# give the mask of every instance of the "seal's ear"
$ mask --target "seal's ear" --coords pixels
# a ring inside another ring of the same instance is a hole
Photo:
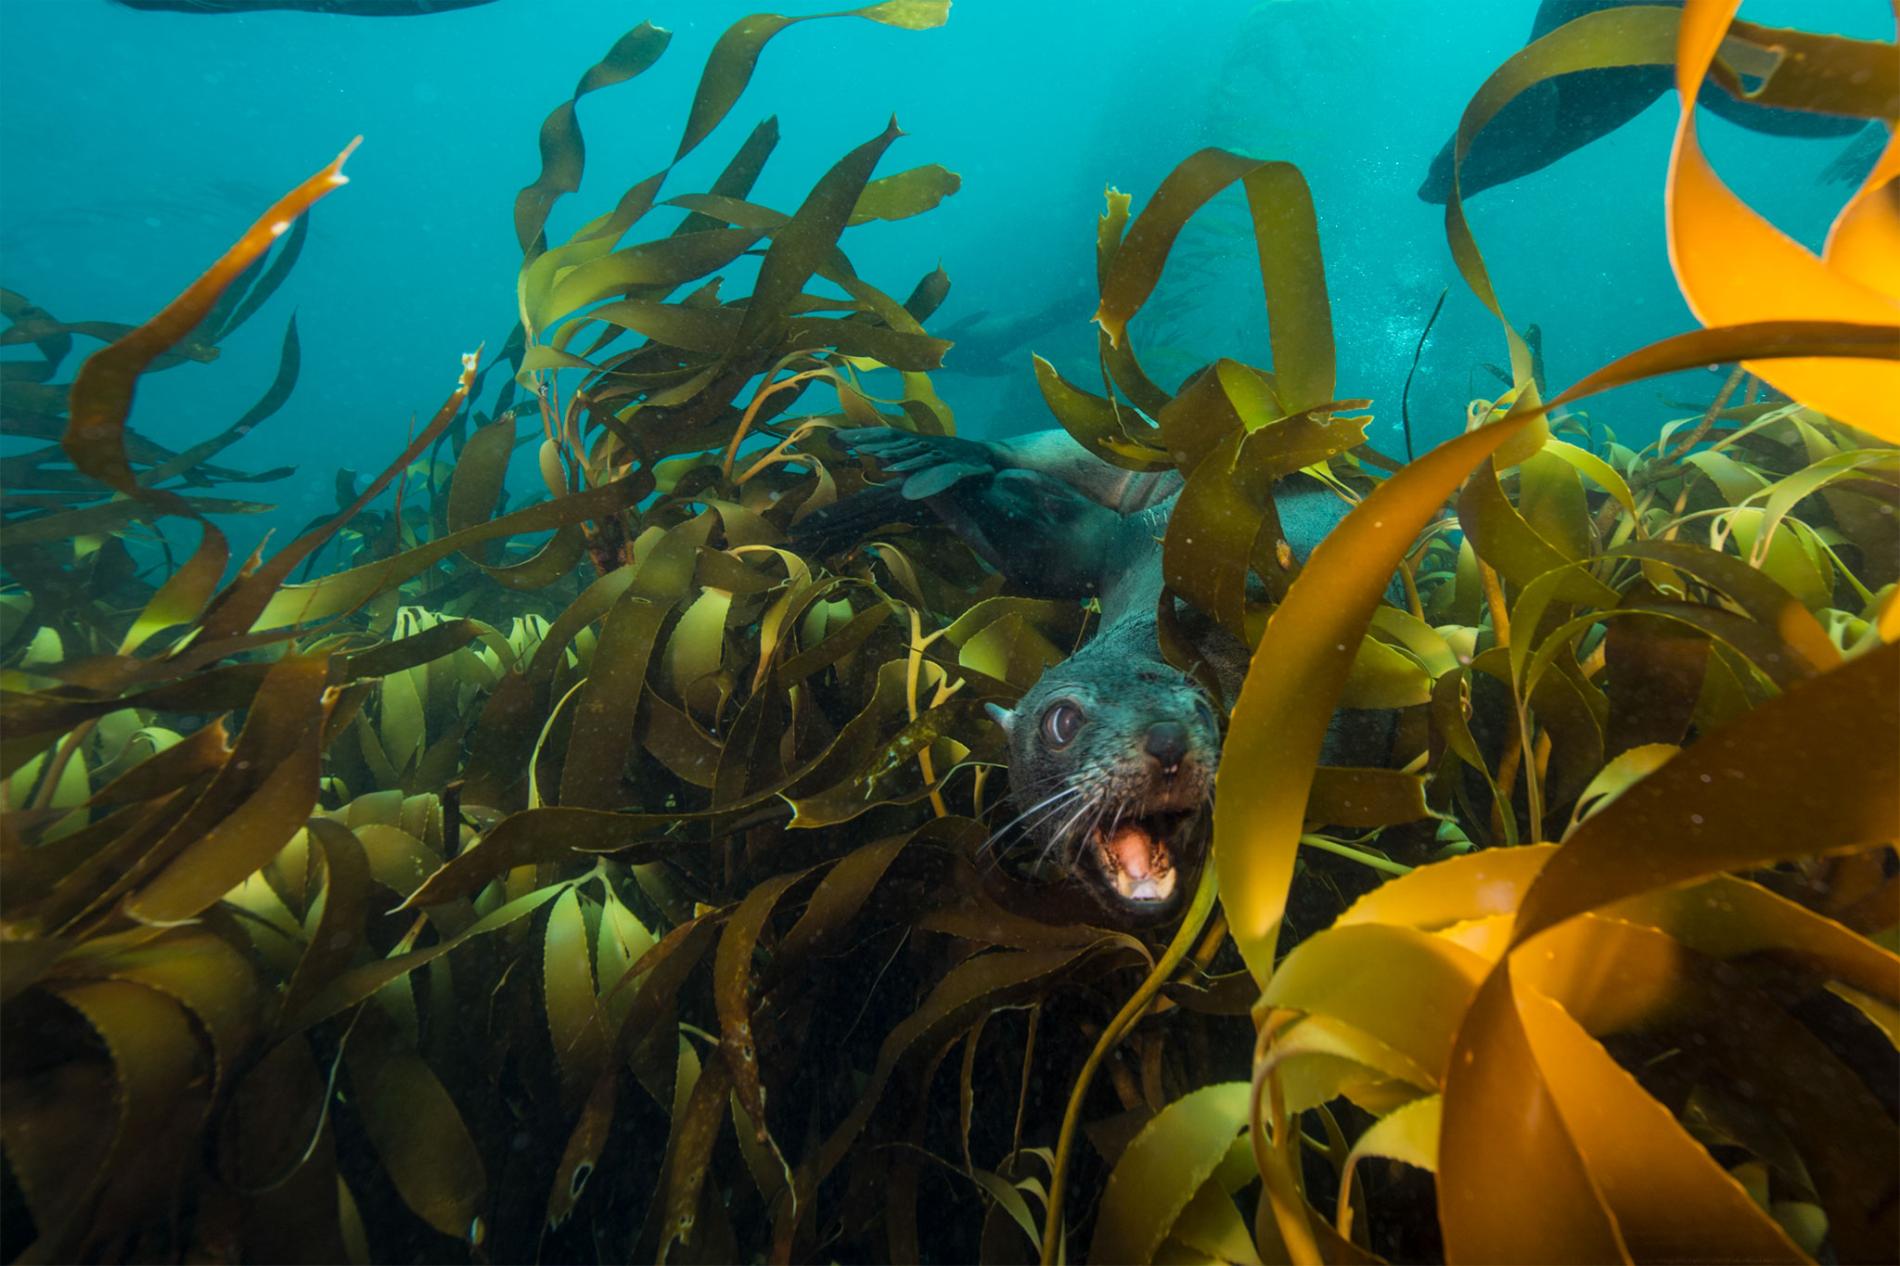
[[[993,702],[986,702],[984,707],[991,719],[1004,729],[1006,733],[1010,732],[1015,720],[1015,713]]]

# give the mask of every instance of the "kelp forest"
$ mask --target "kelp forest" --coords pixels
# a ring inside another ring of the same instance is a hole
[[[276,472],[228,466],[225,450],[283,406],[303,369],[294,321],[271,390],[230,426],[176,449],[140,433],[143,375],[217,375],[216,348],[292,278],[313,208],[346,197],[345,150],[278,201],[174,300],[138,325],[71,320],[58,294],[4,294],[4,428],[35,443],[5,456],[0,603],[5,1254],[14,1261],[1887,1262],[1900,1244],[1900,856],[1900,149],[1890,142],[1816,255],[1780,234],[1723,185],[1697,144],[1699,86],[1786,108],[1885,121],[1900,117],[1895,46],[1734,22],[1737,0],[1588,13],[1501,64],[1463,112],[1457,155],[1512,98],[1557,75],[1604,66],[1673,66],[1678,117],[1663,199],[1672,267],[1698,325],[1567,384],[1540,384],[1454,189],[1444,222],[1456,269],[1496,318],[1511,385],[1410,458],[1368,446],[1369,402],[1337,359],[1314,202],[1295,166],[1211,148],[1188,154],[1144,204],[1111,189],[1095,224],[1097,363],[1022,358],[1057,423],[1111,466],[1185,477],[1164,541],[1163,649],[1184,605],[1252,644],[1252,669],[1227,717],[1206,864],[1175,921],[1134,929],[1050,899],[1061,883],[1005,841],[1008,753],[984,705],[1008,705],[1089,637],[1093,609],[1010,585],[944,525],[895,522],[819,549],[800,524],[892,475],[837,442],[840,427],[956,433],[931,376],[952,344],[930,332],[950,277],[863,277],[849,260],[856,225],[928,214],[960,184],[942,165],[894,166],[900,132],[820,138],[841,156],[783,209],[750,200],[779,130],[745,95],[755,66],[794,23],[875,23],[900,59],[950,16],[948,0],[891,0],[839,14],[745,17],[712,43],[690,102],[649,102],[673,156],[561,242],[545,226],[582,180],[585,97],[636,92],[673,37],[643,23],[604,52],[539,127],[539,177],[516,197],[519,325],[442,370],[442,400],[385,402],[404,441],[336,475],[334,509],[241,558],[220,524],[265,508]],[[1236,185],[1246,201],[1271,346],[1208,348],[1180,381],[1145,370],[1133,323],[1195,212]],[[1706,394],[1621,439],[1590,407],[1604,389],[1711,365]],[[1352,509],[1304,564],[1283,549],[1271,488],[1304,470]],[[1390,712],[1398,739],[1389,768],[1321,766],[1321,738],[1336,707]],[[708,190],[674,188],[673,165],[704,146],[732,155]]]

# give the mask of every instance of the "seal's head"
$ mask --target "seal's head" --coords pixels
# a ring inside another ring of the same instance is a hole
[[[1159,922],[1178,912],[1203,859],[1220,739],[1218,719],[1209,699],[1190,678],[1154,658],[1114,654],[1115,646],[1098,641],[1076,656],[1049,669],[1013,711],[992,709],[1009,734],[1012,795],[1028,845],[1041,864],[1080,884],[1121,923]]]

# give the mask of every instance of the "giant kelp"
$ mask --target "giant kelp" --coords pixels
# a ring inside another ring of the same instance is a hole
[[[1606,1256],[1876,1257],[1891,1239],[1893,1110],[1879,1095],[1894,1028],[1893,669],[1895,452],[1886,396],[1869,389],[1817,409],[1806,392],[1834,357],[1890,373],[1897,318],[1876,304],[1735,310],[1707,262],[1738,223],[1707,184],[1671,199],[1685,289],[1717,326],[1638,351],[1543,404],[1509,325],[1514,387],[1472,407],[1469,432],[1400,470],[1365,447],[1362,402],[1341,399],[1314,210],[1297,169],[1214,150],[1188,158],[1139,212],[1117,193],[1098,228],[1100,374],[1033,363],[1054,416],[1105,460],[1187,477],[1163,550],[1170,593],[1260,646],[1230,729],[1216,808],[1216,865],[1166,948],[1082,919],[981,851],[1000,753],[980,705],[1016,696],[1078,637],[1084,611],[1010,593],[941,531],[900,523],[838,558],[805,557],[795,525],[868,477],[825,441],[835,425],[954,426],[927,378],[944,347],[924,329],[949,282],[933,271],[901,303],[856,273],[843,251],[852,225],[928,211],[957,181],[933,165],[877,176],[895,127],[845,153],[789,214],[750,201],[778,130],[755,126],[706,193],[660,197],[679,159],[711,141],[793,19],[741,20],[714,44],[670,162],[557,244],[549,213],[581,184],[583,97],[637,79],[671,37],[642,25],[613,45],[541,127],[541,173],[516,199],[521,327],[488,368],[471,356],[447,399],[368,485],[340,477],[337,512],[227,576],[228,548],[199,498],[160,486],[126,421],[136,378],[222,308],[274,239],[340,181],[341,158],[272,209],[202,280],[81,367],[60,445],[76,490],[195,528],[200,544],[131,610],[6,607],[4,1046],[10,1249],[23,1257],[576,1258],[1058,1257],[1081,1229],[1092,1259],[1349,1260],[1432,1251],[1429,1204],[1385,1160],[1435,1169],[1444,1252],[1453,1259],[1538,1258],[1583,1243]],[[1170,385],[1145,368],[1130,336],[1184,225],[1222,187],[1244,191],[1270,320],[1270,366],[1223,358]],[[1563,58],[1678,58],[1689,102],[1729,14],[1693,3],[1685,14],[1554,32],[1479,94],[1460,137]],[[1720,398],[1635,448],[1580,410],[1592,392],[1686,366],[1741,361]],[[1723,55],[1788,103],[1859,49],[1738,26]],[[1279,548],[1270,486],[1295,469],[1319,475],[1359,507],[1302,569]],[[1320,731],[1337,701],[1398,714],[1399,768],[1316,769]],[[1821,263],[1873,285],[1893,165],[1882,162]],[[942,22],[946,5],[900,0],[842,14],[913,31]],[[1456,199],[1447,220],[1459,266],[1503,320]],[[504,509],[510,456],[526,446],[549,498]],[[46,552],[40,573],[78,587],[87,552]],[[1792,87],[1754,51],[1792,46]],[[347,567],[311,568],[346,533]]]

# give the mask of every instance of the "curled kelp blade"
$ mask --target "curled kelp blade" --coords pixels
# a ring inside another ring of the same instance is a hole
[[[61,443],[76,468],[129,497],[145,501],[161,512],[181,513],[201,521],[201,542],[191,561],[160,588],[139,627],[148,632],[196,615],[207,603],[228,559],[228,545],[210,522],[175,495],[140,483],[127,458],[124,433],[137,378],[158,355],[205,320],[233,281],[242,276],[313,203],[348,181],[341,169],[358,142],[353,140],[333,161],[288,194],[261,217],[217,263],[152,319],[86,360],[72,384],[70,417]],[[129,638],[127,652],[138,643]]]
[[[1891,279],[1900,269],[1900,217],[1892,195],[1900,170],[1900,153],[1892,142],[1841,214],[1819,258],[1776,230],[1738,198],[1718,178],[1697,143],[1694,101],[1739,5],[1721,0],[1695,0],[1685,6],[1675,61],[1681,107],[1666,200],[1671,263],[1686,300],[1703,324],[1727,324],[1787,315],[1790,303],[1799,303],[1803,315],[1885,325],[1890,339],[1900,342],[1900,305]],[[1900,440],[1900,366],[1873,361],[1790,360],[1758,367],[1763,376],[1795,398],[1892,442]],[[1893,122],[1900,119],[1900,83],[1895,83],[1895,45],[1881,45],[1861,78],[1874,93],[1872,101],[1829,103],[1874,111]],[[1848,76],[1844,72],[1784,86],[1779,94],[1792,103],[1812,103]],[[1788,66],[1791,79],[1809,63],[1830,64],[1825,56],[1785,60],[1768,73],[1769,84]],[[1750,285],[1738,285],[1733,260],[1747,258]],[[1761,287],[1770,287],[1782,299],[1764,303]]]
[[[1878,324],[1900,332],[1900,306],[1861,278],[1892,273],[1897,266],[1892,232],[1880,228],[1891,215],[1890,201],[1873,195],[1896,177],[1893,163],[1879,162],[1837,223],[1855,227],[1841,234],[1843,271],[1801,249],[1737,200],[1716,177],[1694,141],[1696,91],[1715,59],[1736,7],[1693,3],[1685,7],[1631,6],[1584,14],[1523,48],[1489,77],[1463,113],[1452,147],[1451,189],[1446,205],[1446,234],[1462,276],[1503,325],[1522,408],[1535,403],[1531,350],[1504,315],[1463,209],[1458,172],[1481,130],[1523,94],[1576,71],[1635,65],[1676,65],[1682,110],[1667,196],[1671,259],[1692,308],[1708,326],[1790,317]],[[1769,56],[1750,73],[1786,76],[1774,95],[1778,103],[1890,118],[1900,111],[1900,85],[1894,85],[1892,46],[1742,26],[1734,30],[1737,57],[1793,43],[1802,57]],[[1900,397],[1900,370],[1847,360],[1817,364],[1813,404],[1892,439],[1891,401]],[[1804,297],[1798,310],[1761,301],[1759,286],[1740,285],[1734,259],[1761,259],[1778,278],[1776,294]],[[1504,450],[1504,461],[1515,462],[1542,443],[1541,425]],[[1775,372],[1804,382],[1800,359],[1789,358]],[[1729,93],[1741,88],[1725,63],[1715,77]],[[1852,81],[1861,90],[1843,97],[1839,85]]]

